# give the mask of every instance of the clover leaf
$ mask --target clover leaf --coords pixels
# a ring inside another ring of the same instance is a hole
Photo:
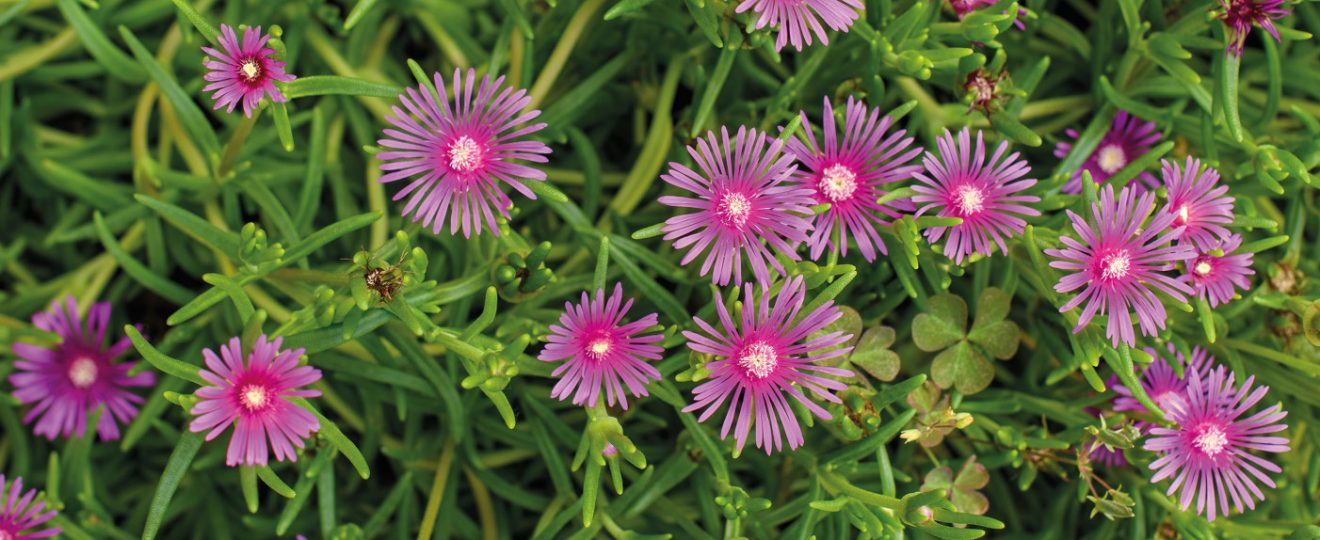
[[[989,479],[986,467],[976,462],[976,458],[974,454],[965,462],[956,475],[950,467],[944,466],[933,469],[925,476],[921,489],[922,491],[935,490],[943,490],[959,512],[977,515],[983,515],[989,508],[989,501],[979,490],[988,484]]]
[[[1006,360],[1016,354],[1021,334],[1019,327],[1007,319],[1011,298],[1001,290],[988,287],[978,299],[976,315],[971,330],[967,331],[967,304],[961,297],[947,293],[934,296],[928,301],[927,312],[916,315],[912,324],[913,341],[920,350],[939,353],[932,361],[930,378],[943,388],[954,387],[965,395],[977,393],[989,386],[994,376],[994,368],[986,356]]]
[[[894,329],[886,326],[878,326],[865,331],[857,343],[848,359],[850,363],[856,366],[878,380],[886,382],[894,380],[900,370],[901,364],[899,356],[890,349],[896,339],[896,333]]]

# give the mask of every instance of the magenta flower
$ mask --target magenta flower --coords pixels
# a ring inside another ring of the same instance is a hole
[[[978,9],[995,5],[1000,0],[949,0],[949,5],[961,21],[964,17],[969,13]],[[1014,21],[1014,26],[1020,30],[1025,30],[1025,25],[1023,18],[1027,13],[1026,8],[1019,8],[1018,12],[1018,16]]]
[[[1225,185],[1216,186],[1220,174],[1212,167],[1203,168],[1200,161],[1189,156],[1184,168],[1169,160],[1162,160],[1161,174],[1168,196],[1168,202],[1163,211],[1174,215],[1173,226],[1184,226],[1177,240],[1190,242],[1202,250],[1207,250],[1220,239],[1226,238],[1230,232],[1223,226],[1232,223],[1234,199],[1226,195],[1229,188]]]
[[[1251,286],[1248,276],[1256,274],[1251,268],[1254,257],[1253,253],[1232,253],[1240,247],[1242,240],[1240,235],[1232,234],[1208,250],[1193,253],[1185,262],[1187,272],[1180,279],[1191,286],[1194,294],[1206,299],[1212,308],[1231,301],[1235,293],[1235,287],[1246,290]]]
[[[913,185],[912,189],[919,193],[911,198],[916,204],[926,203],[915,212],[919,216],[934,208],[940,217],[956,217],[962,220],[961,224],[948,227],[930,227],[925,232],[928,241],[934,244],[948,231],[949,235],[943,253],[957,264],[973,253],[991,256],[996,245],[1007,255],[1005,238],[1022,233],[1026,223],[1020,216],[1040,216],[1039,212],[1020,203],[1038,203],[1039,197],[1016,194],[1036,184],[1036,179],[1020,179],[1029,173],[1031,167],[1015,153],[1005,156],[1009,144],[1003,140],[987,162],[982,132],[978,130],[975,146],[971,144],[970,133],[965,127],[956,138],[948,130],[936,140],[940,156],[928,151],[923,160],[925,171],[915,173],[915,179],[925,185]]]
[[[23,491],[23,479],[17,476],[12,483],[7,483],[4,475],[0,473],[0,540],[32,540],[53,537],[63,532],[58,528],[35,529],[54,518],[58,512],[52,509],[43,513],[46,508],[45,501],[33,502],[37,494],[36,490]]]
[[[1174,216],[1168,213],[1156,213],[1143,229],[1143,222],[1154,210],[1154,193],[1147,192],[1139,198],[1131,188],[1123,188],[1116,201],[1112,184],[1101,190],[1099,202],[1092,207],[1093,222],[1089,223],[1069,209],[1067,213],[1080,240],[1065,236],[1059,237],[1065,249],[1046,249],[1045,253],[1058,260],[1050,262],[1050,267],[1073,272],[1061,278],[1055,289],[1059,294],[1084,289],[1060,308],[1063,313],[1086,303],[1073,333],[1079,333],[1097,313],[1108,317],[1106,335],[1115,347],[1121,342],[1133,347],[1135,340],[1129,309],[1134,310],[1143,335],[1151,335],[1165,326],[1166,310],[1154,290],[1160,291],[1181,302],[1192,289],[1184,283],[1163,273],[1172,269],[1172,261],[1185,260],[1192,251],[1187,245],[1169,245],[1182,231],[1182,227],[1169,228]]]
[[[1152,348],[1148,347],[1143,350],[1156,358],[1143,369],[1140,380],[1142,387],[1154,403],[1167,415],[1171,408],[1187,404],[1187,380],[1194,373],[1206,374],[1215,359],[1200,347],[1193,347],[1191,361],[1187,361],[1182,353],[1177,351],[1173,343],[1168,343],[1167,348],[1169,356],[1162,356]],[[1150,413],[1134,396],[1131,389],[1112,381],[1110,386],[1117,395],[1113,402],[1113,411],[1132,411],[1144,413]],[[1143,430],[1150,425],[1146,422],[1137,420],[1136,425]],[[1173,368],[1177,365],[1182,366],[1183,376],[1179,377]]]
[[[62,343],[51,350],[23,342],[13,342],[12,350],[20,359],[14,365],[17,371],[8,377],[15,390],[13,395],[21,403],[35,405],[24,417],[24,423],[36,422],[34,432],[51,440],[57,437],[81,436],[87,432],[87,416],[104,407],[96,427],[100,440],[116,440],[120,435],[118,423],[129,423],[136,415],[143,398],[129,391],[132,387],[149,387],[155,385],[155,374],[146,371],[130,376],[138,362],[115,362],[132,344],[125,336],[108,348],[104,347],[112,304],[105,302],[93,303],[85,322],[81,320],[74,297],[68,296],[63,304],[53,301],[48,311],[33,315],[32,322],[39,329],[60,335]]]
[[[288,100],[275,85],[273,81],[292,82],[296,77],[284,72],[285,63],[272,58],[276,51],[265,46],[271,36],[261,33],[261,28],[246,27],[241,45],[234,31],[230,26],[222,24],[219,39],[222,52],[205,46],[201,49],[213,59],[204,61],[204,65],[208,70],[203,79],[212,83],[203,88],[204,92],[213,91],[214,110],[225,106],[230,113],[241,101],[245,116],[250,117],[263,95],[267,95],[274,102],[284,102]]]
[[[1061,191],[1068,194],[1077,194],[1082,192],[1083,171],[1089,171],[1094,182],[1104,184],[1109,178],[1131,162],[1149,152],[1152,146],[1160,140],[1161,136],[1153,122],[1146,122],[1120,109],[1115,117],[1110,128],[1086,160],[1080,169],[1075,171]],[[1129,186],[1143,186],[1153,188],[1159,184],[1150,173],[1144,171],[1128,183]],[[1055,146],[1054,155],[1059,158],[1065,158],[1072,149],[1074,143],[1061,141]],[[1074,141],[1080,137],[1080,132],[1071,128],[1065,131]]]
[[[796,245],[806,239],[810,223],[811,190],[786,181],[795,172],[793,154],[780,154],[784,144],[756,130],[740,127],[735,138],[730,138],[727,128],[721,128],[722,140],[712,132],[686,149],[700,169],[700,174],[681,164],[671,162],[669,172],[660,176],[666,182],[694,194],[697,198],[678,196],[661,196],[659,202],[672,207],[691,208],[698,211],[669,218],[662,227],[665,240],[673,240],[675,249],[688,249],[680,264],[686,265],[703,253],[707,253],[699,275],[711,273],[712,281],[719,285],[742,281],[742,261],[745,256],[758,282],[770,282],[767,262],[782,274],[784,270],[769,248],[797,261]]]
[[[741,321],[737,325],[722,301],[715,303],[722,330],[718,330],[699,317],[694,317],[694,322],[703,333],[683,331],[691,350],[716,357],[705,366],[712,376],[693,390],[694,401],[683,412],[704,409],[698,420],[703,422],[715,413],[727,399],[729,403],[721,431],[721,438],[726,438],[737,420],[734,432],[737,454],[742,451],[753,423],[756,429],[755,445],[769,454],[784,447],[781,435],[786,436],[789,450],[801,446],[805,441],[788,396],[820,418],[830,420],[831,414],[807,397],[797,386],[808,389],[821,399],[837,403],[841,400],[830,392],[846,389],[846,384],[825,376],[852,377],[853,373],[844,369],[819,365],[823,361],[847,354],[851,347],[824,350],[844,344],[852,337],[837,331],[811,338],[842,315],[830,301],[799,318],[806,292],[804,281],[799,275],[785,281],[773,305],[768,284],[761,285],[761,297],[757,298],[752,283],[746,284]]]
[[[404,110],[395,105],[385,120],[398,129],[385,128],[378,144],[388,149],[377,154],[384,175],[378,180],[384,184],[411,178],[410,183],[393,197],[395,201],[410,197],[402,212],[439,234],[448,215],[450,235],[461,229],[465,238],[481,233],[484,225],[496,236],[500,235],[493,210],[507,219],[512,201],[500,188],[500,183],[507,184],[526,197],[537,199],[525,182],[546,180],[544,172],[516,161],[545,163],[552,150],[540,141],[521,139],[544,128],[544,123],[525,125],[539,116],[540,110],[525,111],[531,100],[525,90],[503,87],[504,77],[491,80],[489,75],[483,76],[474,94],[476,71],[470,68],[465,76],[456,68],[449,88],[439,73],[434,74],[434,84],[442,100],[424,86],[409,88],[399,98]]]
[[[1146,450],[1164,454],[1149,466],[1155,473],[1151,479],[1152,483],[1174,478],[1166,494],[1171,496],[1181,488],[1179,503],[1185,511],[1196,498],[1196,511],[1212,521],[1219,515],[1228,515],[1230,498],[1239,513],[1254,508],[1255,500],[1265,500],[1256,483],[1256,479],[1272,488],[1276,485],[1262,470],[1274,473],[1282,472],[1276,464],[1248,452],[1254,450],[1279,454],[1289,450],[1287,437],[1266,435],[1284,431],[1288,426],[1278,423],[1287,416],[1280,403],[1244,419],[1238,418],[1267,395],[1268,387],[1261,386],[1252,391],[1253,376],[1248,378],[1241,387],[1233,387],[1234,376],[1221,366],[1206,374],[1195,374],[1188,377],[1187,403],[1173,405],[1165,416],[1176,425],[1172,428],[1154,427],[1144,445]]]
[[[787,142],[787,148],[806,168],[799,169],[797,177],[803,185],[812,190],[815,203],[830,203],[830,209],[818,217],[808,240],[812,260],[818,259],[826,248],[846,256],[851,235],[866,261],[875,261],[877,247],[881,254],[888,254],[875,225],[889,223],[885,220],[900,217],[900,212],[876,203],[877,198],[889,192],[881,186],[908,178],[921,167],[910,162],[922,151],[902,129],[889,133],[893,120],[888,117],[881,118],[879,109],[868,110],[866,105],[849,97],[846,108],[842,142],[838,136],[831,101],[825,97],[823,113],[823,145],[818,144],[806,113],[801,113],[805,141],[794,137]]]
[[[824,45],[828,45],[828,36],[821,23],[836,31],[847,32],[852,23],[860,16],[859,11],[864,10],[864,4],[859,0],[743,0],[736,8],[736,13],[742,13],[750,9],[759,16],[755,26],[758,30],[767,26],[777,27],[779,31],[775,45],[776,51],[780,50],[787,44],[791,43],[796,50],[801,51],[804,45],[812,45],[813,33]]]
[[[189,412],[195,416],[188,429],[193,432],[209,431],[204,439],[211,441],[233,424],[234,430],[226,455],[226,464],[230,466],[248,465],[265,466],[268,461],[267,439],[278,461],[297,461],[295,447],[304,448],[304,439],[320,429],[319,418],[292,402],[288,398],[320,396],[320,390],[298,390],[321,379],[321,371],[306,365],[298,365],[305,349],[281,350],[282,337],[269,341],[263,334],[253,345],[245,363],[243,358],[239,338],[235,336],[220,350],[220,358],[210,349],[204,349],[203,356],[208,369],[199,369],[199,375],[211,384],[196,391],[199,400]]]
[[[1281,39],[1273,21],[1288,15],[1292,12],[1283,6],[1285,0],[1219,0],[1224,11],[1220,17],[1223,21],[1229,34],[1229,43],[1225,53],[1240,57],[1243,52],[1246,37],[1250,34],[1253,25],[1263,27],[1277,42]]]
[[[559,318],[560,325],[551,325],[547,345],[537,358],[544,362],[567,360],[552,371],[552,376],[561,377],[552,390],[550,396],[564,401],[571,395],[575,405],[595,406],[604,387],[607,403],[612,407],[617,401],[623,409],[628,409],[627,392],[638,398],[647,395],[646,383],[661,379],[661,372],[643,359],[660,360],[664,348],[652,344],[663,339],[661,334],[637,335],[658,323],[658,316],[653,312],[631,323],[621,324],[633,302],[632,298],[624,302],[622,285],[617,283],[607,301],[604,289],[598,289],[591,300],[584,291],[579,304],[565,303],[565,311]]]

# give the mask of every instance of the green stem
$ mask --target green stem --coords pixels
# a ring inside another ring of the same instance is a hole
[[[260,116],[262,110],[258,109],[257,113],[250,117],[244,117],[238,124],[225,147],[217,176],[217,181],[221,183],[232,168],[243,145],[255,124],[256,119]]]
[[[596,12],[602,7],[604,0],[586,0],[578,9],[563,32],[560,39],[553,50],[544,68],[533,85],[529,94],[531,99],[526,109],[536,109],[548,92],[562,70],[572,50],[588,24],[593,20]]]

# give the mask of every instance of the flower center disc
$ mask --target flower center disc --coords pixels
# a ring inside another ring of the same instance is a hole
[[[240,67],[240,74],[243,80],[247,82],[252,82],[258,79],[261,74],[261,66],[254,60],[249,59],[243,62]]]
[[[739,356],[736,362],[739,367],[743,368],[750,377],[759,380],[768,376],[775,370],[779,363],[778,354],[774,347],[764,342],[757,342],[745,348]]]
[[[1193,445],[1198,449],[1207,455],[1212,457],[1217,455],[1222,452],[1227,445],[1228,441],[1225,432],[1217,426],[1213,425],[1209,425],[1201,428],[1193,441]]]
[[[600,337],[590,342],[586,349],[588,356],[594,359],[599,360],[609,353],[612,347],[609,339],[605,337]]]
[[[269,392],[264,386],[253,384],[245,386],[241,391],[240,396],[240,403],[246,408],[251,411],[259,409],[265,406],[269,400]]]
[[[748,198],[740,193],[734,192],[729,192],[722,197],[716,209],[716,213],[723,223],[730,226],[738,228],[742,228],[747,222],[751,212],[751,204]]]
[[[983,191],[976,187],[968,185],[964,185],[957,188],[954,197],[954,205],[959,212],[966,216],[974,215],[981,212],[984,208],[985,204],[985,197]]]
[[[460,137],[452,143],[447,150],[450,168],[456,170],[463,172],[470,172],[478,167],[480,164],[483,152],[481,147],[475,140],[465,135]]]
[[[846,166],[836,164],[825,169],[819,182],[819,190],[830,202],[840,202],[851,198],[857,188],[856,174]]]
[[[1201,260],[1197,261],[1193,269],[1196,274],[1201,276],[1205,276],[1209,275],[1213,271],[1213,267],[1207,260]]]
[[[15,540],[15,536],[11,533],[9,531],[0,529],[0,540]]]
[[[1102,278],[1110,280],[1121,279],[1129,274],[1131,266],[1131,260],[1127,250],[1119,250],[1105,256],[1100,262],[1100,273]]]
[[[77,388],[84,389],[92,385],[97,380],[98,374],[98,369],[96,364],[92,359],[86,358],[78,358],[72,362],[68,370],[68,376],[71,383]],[[1,536],[0,540],[4,540]]]
[[[1188,205],[1185,204],[1180,206],[1176,214],[1175,225],[1186,225],[1190,220],[1190,210]]]
[[[1097,157],[1097,164],[1101,170],[1108,174],[1113,174],[1128,164],[1125,153],[1119,145],[1112,144],[1101,148]]]

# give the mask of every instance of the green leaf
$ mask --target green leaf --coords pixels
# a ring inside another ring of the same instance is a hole
[[[345,19],[344,24],[344,28],[345,32],[352,30],[378,2],[380,0],[359,0]]]
[[[956,475],[950,467],[944,466],[932,469],[924,478],[921,490],[946,490],[950,501],[959,512],[977,515],[984,514],[989,508],[989,501],[979,490],[989,483],[989,475],[985,466],[977,462],[974,455],[966,460]]]
[[[161,372],[195,384],[199,386],[207,386],[206,382],[199,374],[199,367],[170,357],[154,348],[140,333],[133,325],[125,325],[124,330],[137,351],[155,368]]]
[[[210,247],[231,258],[235,257],[239,251],[239,237],[236,233],[222,230],[202,218],[175,205],[141,194],[137,194],[133,197],[140,203],[154,211],[168,222],[194,239]]]
[[[943,293],[929,298],[926,312],[917,315],[914,319],[912,325],[913,340],[917,347],[924,351],[931,352],[942,350],[963,338],[967,322],[967,305],[961,297],[947,293]]]
[[[218,139],[207,118],[178,83],[175,77],[164,70],[127,27],[120,25],[119,30],[123,38],[138,61],[145,67],[148,74],[155,81],[174,108],[185,129],[207,158],[208,166],[214,168],[221,153]]]
[[[984,390],[994,378],[994,367],[984,356],[966,341],[961,341],[956,345],[945,350],[935,357],[931,366],[931,379],[942,388],[954,387],[965,395],[971,395]]]
[[[197,11],[185,0],[170,0],[184,16],[213,46],[218,45],[219,39],[219,32],[215,25],[208,19]]]
[[[321,75],[316,75],[298,78],[291,82],[283,85],[283,92],[287,98],[292,99],[304,97],[328,95],[343,95],[388,98],[396,98],[403,93],[403,89],[393,85],[377,83],[360,79],[339,76]]]
[[[106,68],[106,73],[112,77],[129,84],[141,84],[148,76],[141,66],[111,43],[99,27],[90,19],[85,11],[73,0],[57,0],[56,4],[60,11],[73,28],[87,51],[101,64]]]
[[[293,398],[293,402],[307,410],[317,417],[320,423],[319,435],[347,458],[362,479],[368,479],[370,475],[370,470],[365,458],[362,453],[354,443],[348,439],[335,423],[329,420],[316,409],[304,398]]]
[[[721,51],[715,66],[703,90],[701,99],[692,123],[691,133],[697,133],[714,126],[707,126],[710,117],[724,84],[728,77],[741,44],[741,34],[735,31],[730,34],[731,41],[728,47],[724,47]]]
[[[154,272],[129,254],[120,246],[118,241],[112,236],[99,212],[94,212],[93,219],[99,238],[104,248],[116,261],[125,272],[148,289],[177,304],[181,305],[187,303],[193,296],[191,291]]]
[[[143,540],[151,540],[155,538],[165,518],[171,500],[204,440],[203,434],[184,430],[181,434],[179,440],[170,456],[150,505],[142,535]]]
[[[858,367],[876,379],[887,382],[893,380],[897,375],[901,367],[901,361],[898,354],[889,349],[896,339],[896,333],[894,329],[886,326],[878,326],[865,331],[857,343],[848,359],[850,363]]]
[[[718,16],[712,3],[699,0],[685,0],[687,8],[699,28],[711,43],[717,48],[723,48],[724,45],[720,36],[719,27]]]
[[[1239,73],[1241,58],[1232,54],[1219,55],[1222,62],[1222,69],[1220,73],[1218,96],[1222,99],[1223,112],[1230,134],[1235,141],[1241,142],[1244,137],[1238,102]]]
[[[306,238],[288,248],[282,260],[287,263],[295,262],[335,240],[371,224],[380,219],[383,214],[377,210],[347,218],[326,227],[311,234]]]
[[[974,328],[968,336],[970,340],[983,348],[988,353],[997,359],[1004,360],[1011,358],[1016,354],[1020,341],[1021,332],[1017,324],[1011,321],[1001,321]]]

